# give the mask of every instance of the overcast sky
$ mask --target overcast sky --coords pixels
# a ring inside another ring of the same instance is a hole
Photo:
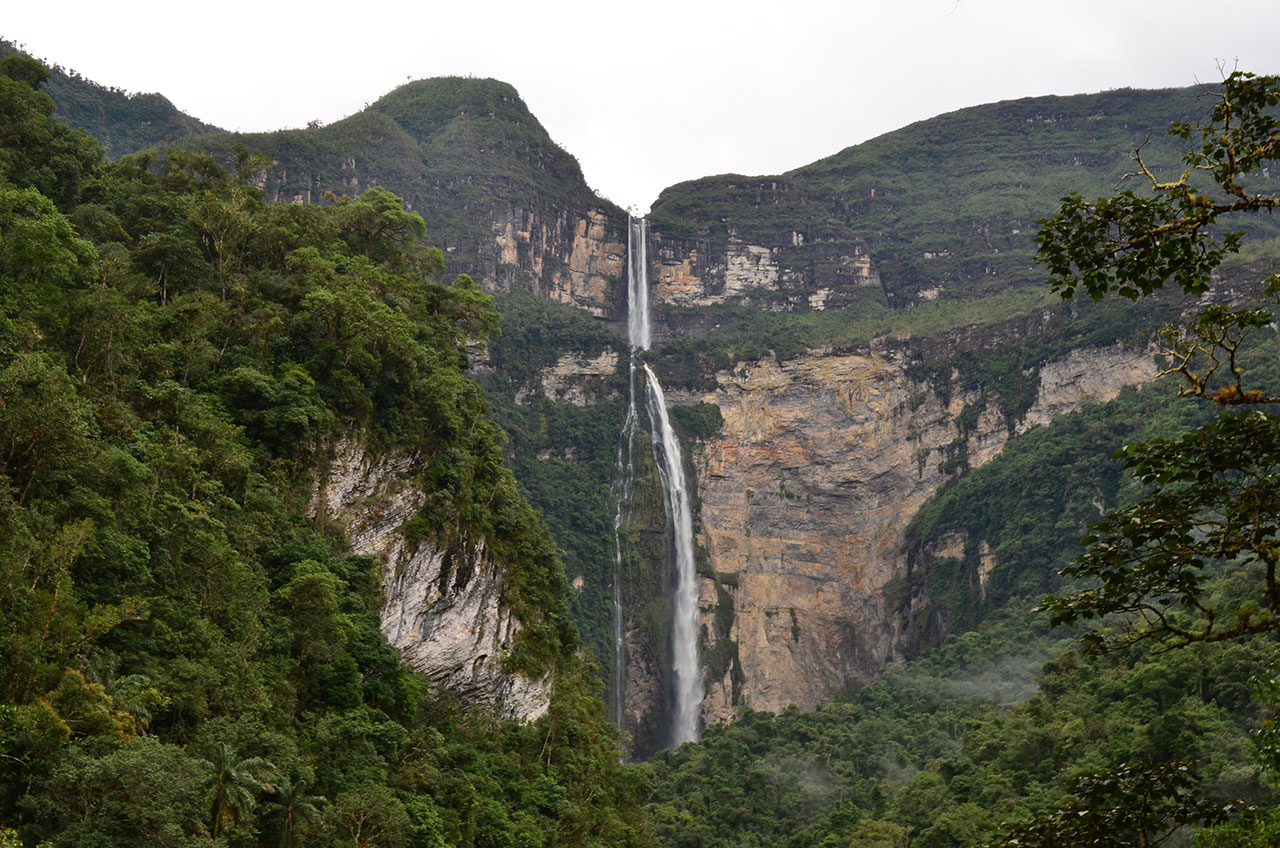
[[[1180,86],[1220,79],[1219,66],[1280,73],[1280,0],[857,0],[588,2],[481,0],[352,3],[231,0],[219,3],[62,1],[55,3],[11,3],[0,18],[0,36],[25,45],[31,53],[102,83],[137,92],[159,91],[196,118],[233,130],[268,130],[342,118],[410,79],[444,75],[492,76],[513,84],[554,139],[580,160],[590,186],[620,205],[647,209],[661,189],[678,181],[719,173],[781,173],[908,123],[961,107],[1023,96],[1091,92],[1115,88]]]

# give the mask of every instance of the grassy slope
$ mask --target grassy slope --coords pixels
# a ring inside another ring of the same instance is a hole
[[[227,133],[200,137],[195,146],[229,162],[235,145],[242,141],[277,164],[264,175],[268,195],[287,202],[299,197],[318,203],[327,191],[355,193],[374,183],[392,189],[425,218],[431,242],[450,246],[453,268],[472,271],[480,244],[492,245],[491,216],[496,208],[516,207],[549,215],[580,214],[599,207],[619,216],[624,212],[598,197],[586,184],[577,161],[554,142],[511,85],[491,79],[448,77],[411,82],[389,93],[364,110],[327,126],[245,135]]]
[[[1041,279],[1033,263],[1035,221],[1051,213],[1059,197],[1074,190],[1086,195],[1109,193],[1131,164],[1124,155],[1151,136],[1150,153],[1158,164],[1172,161],[1173,150],[1164,136],[1170,121],[1189,119],[1202,105],[1186,90],[1121,90],[1102,94],[1021,99],[969,108],[919,122],[777,177],[716,176],[680,184],[663,191],[652,212],[653,230],[674,237],[702,236],[721,242],[731,226],[745,242],[789,245],[792,231],[807,233],[807,241],[834,241],[867,246],[881,275],[890,306],[910,304],[918,288],[942,284],[944,299],[970,299]]]

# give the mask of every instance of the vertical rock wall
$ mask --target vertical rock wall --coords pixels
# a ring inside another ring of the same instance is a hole
[[[382,629],[407,664],[472,703],[486,704],[503,716],[531,721],[545,713],[550,703],[551,673],[535,679],[502,670],[501,661],[521,625],[503,602],[503,576],[482,545],[443,549],[427,541],[414,546],[402,531],[403,524],[415,515],[425,497],[409,480],[417,459],[401,454],[373,457],[356,441],[343,440],[334,448],[325,478],[319,481],[310,508],[311,517],[340,524],[356,553],[379,557],[384,567]]]
[[[655,304],[683,307],[707,306],[731,302],[752,304],[779,311],[815,311],[846,306],[855,301],[866,288],[878,293],[881,279],[865,248],[845,242],[807,242],[800,232],[792,232],[792,244],[771,247],[746,242],[731,230],[726,245],[716,246],[709,240],[692,241],[663,237],[661,233],[653,234],[653,297]]]
[[[598,317],[621,317],[625,309],[623,276],[626,260],[626,219],[614,220],[602,209],[591,209],[581,214],[566,211],[538,212],[518,207],[499,207],[491,210],[489,224],[494,234],[493,245],[477,245],[478,266],[472,273],[490,291],[528,290],[585,310]]]
[[[708,723],[726,720],[741,706],[776,711],[792,703],[807,709],[839,692],[874,680],[888,663],[916,652],[920,632],[945,633],[948,622],[908,575],[902,532],[914,514],[949,476],[948,462],[962,450],[972,468],[985,464],[1001,450],[1011,436],[1003,413],[993,404],[952,387],[948,392],[910,378],[904,352],[876,347],[856,354],[813,354],[782,362],[769,359],[741,364],[717,377],[718,388],[704,399],[719,406],[724,423],[717,437],[701,445],[696,458],[702,537],[714,577],[704,576],[701,609],[710,670],[703,716]],[[1156,374],[1151,355],[1118,348],[1077,352],[1042,367],[1040,397],[1023,428],[1075,409],[1086,400],[1106,400]],[[975,585],[985,586],[997,562],[985,556]]]

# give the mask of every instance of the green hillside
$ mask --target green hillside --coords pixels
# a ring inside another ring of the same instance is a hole
[[[58,117],[71,127],[85,132],[97,139],[109,160],[148,148],[172,143],[187,137],[220,130],[180,111],[163,95],[155,93],[130,93],[92,81],[74,72],[54,65],[43,88],[55,101]],[[19,48],[11,42],[0,40],[0,59],[20,52]]]
[[[1087,798],[1088,774],[1125,789],[1118,810],[1146,796],[1125,782],[1127,763],[1188,759],[1201,775],[1196,787],[1220,809],[1245,796],[1262,809],[1196,843],[1204,848],[1262,848],[1276,843],[1277,699],[1274,632],[1154,654],[1132,647],[1087,658],[1076,649],[1081,629],[1052,630],[1032,608],[1044,593],[1077,589],[1058,573],[1078,552],[1078,538],[1102,513],[1140,502],[1143,489],[1106,457],[1122,444],[1174,436],[1213,419],[1212,409],[1159,386],[1128,393],[1012,440],[991,463],[956,476],[920,510],[908,533],[911,570],[895,589],[926,593],[946,616],[936,649],[805,715],[747,713],[647,765],[618,763],[620,739],[603,718],[598,670],[583,645],[606,657],[610,484],[623,404],[618,374],[593,386],[594,406],[515,396],[564,351],[593,355],[618,343],[609,326],[565,306],[518,291],[492,300],[467,277],[444,276],[442,255],[422,240],[451,246],[451,268],[479,267],[495,207],[556,213],[604,207],[509,85],[470,77],[419,81],[332,125],[246,136],[219,133],[166,112],[167,101],[127,96],[64,74],[48,82],[66,122],[96,122],[111,149],[167,144],[167,151],[105,158],[89,137],[58,123],[28,62],[0,64],[0,845],[666,845],[680,848],[969,848],[1000,837],[999,821],[1028,819]],[[850,349],[890,334],[924,381],[955,382],[998,403],[1011,424],[1029,406],[1039,367],[1066,350],[1144,336],[1187,304],[1173,296],[1135,303],[1061,304],[1037,284],[1036,219],[1052,214],[1058,197],[1109,193],[1148,134],[1153,162],[1173,160],[1164,130],[1204,110],[1187,92],[1123,92],[986,105],[924,121],[779,177],[709,177],[664,191],[651,218],[658,236],[722,249],[734,238],[781,248],[787,262],[824,261],[833,245],[869,250],[882,285],[846,311],[781,314],[733,305],[666,316],[677,337],[653,351],[668,387],[704,388],[717,367],[772,350]],[[338,530],[304,516],[325,445],[353,433],[376,450],[404,449],[427,461],[410,473],[425,494],[414,541],[468,549],[483,545],[508,581],[506,601],[523,624],[508,669],[557,675],[549,713],[530,724],[502,721],[437,690],[401,665],[379,628],[379,567],[351,552]],[[1220,556],[1204,570],[1206,593],[1226,608],[1263,569]],[[1267,275],[1280,252],[1264,224],[1223,278]],[[1274,386],[1276,343],[1269,330],[1242,352],[1239,365]],[[672,413],[687,439],[715,431],[714,407],[692,406]],[[996,552],[989,592],[974,589],[983,550]],[[960,555],[935,554],[943,537],[964,536]],[[653,498],[634,509],[651,526],[662,506]],[[484,374],[472,376],[470,358],[489,351]]]
[[[888,306],[899,308],[918,302],[919,289],[940,287],[943,300],[972,299],[1039,281],[1044,276],[1033,263],[1035,222],[1052,212],[1059,197],[1073,190],[1088,196],[1110,192],[1133,164],[1125,156],[1149,139],[1148,151],[1157,165],[1177,161],[1167,131],[1172,122],[1192,119],[1202,108],[1190,90],[1137,91],[1124,90],[1091,95],[1031,98],[968,108],[913,124],[777,177],[716,176],[676,185],[662,192],[651,213],[652,228],[666,237],[708,237],[713,246],[724,242],[731,227],[744,242],[790,246],[793,232],[801,232],[812,251],[817,243],[844,242],[867,247],[880,273]]]
[[[569,613],[570,593],[554,543],[502,463],[502,437],[469,370],[467,352],[494,333],[492,301],[468,277],[445,278],[440,251],[423,248],[424,222],[384,188],[326,206],[267,203],[261,191],[206,156],[180,151],[135,154],[107,163],[94,140],[54,119],[54,101],[37,89],[46,71],[24,56],[0,60],[0,400],[0,844],[37,846],[642,845],[650,843],[639,774],[625,770]],[[436,545],[452,557],[481,556],[520,626],[505,649],[504,671],[554,679],[548,711],[535,722],[504,721],[459,699],[407,668],[381,631],[382,563],[353,553],[340,527],[306,515],[315,480],[327,474],[331,446],[351,438],[377,456],[391,452],[424,458],[403,472],[424,496],[410,523],[414,545]]]
[[[324,203],[327,193],[356,195],[374,185],[389,188],[425,219],[430,241],[447,249],[453,269],[486,279],[497,270],[492,222],[505,214],[528,213],[553,221],[602,209],[614,222],[625,222],[626,212],[596,195],[587,185],[576,159],[556,144],[509,83],[472,77],[444,77],[411,82],[392,91],[359,112],[328,125],[312,124],[305,129],[233,134],[186,116],[159,94],[127,94],[54,67],[44,90],[56,101],[58,116],[69,125],[95,136],[111,159],[152,147],[180,147],[212,155],[223,167],[232,168],[239,143],[264,156],[254,180],[272,202]],[[542,281],[525,269],[522,287],[536,290]],[[18,52],[14,44],[0,41],[0,57]]]
[[[342,193],[382,184],[404,198],[408,207],[424,216],[432,241],[447,246],[456,268],[483,274],[485,251],[492,251],[493,233],[490,223],[496,210],[523,209],[553,218],[568,213],[580,215],[589,209],[604,209],[623,219],[626,213],[601,199],[587,186],[577,161],[554,143],[511,85],[491,79],[452,77],[416,81],[399,87],[360,112],[329,125],[257,134],[215,134],[185,142],[228,163],[237,143],[266,155],[271,163],[259,176],[269,198],[289,202],[322,202],[326,192]]]

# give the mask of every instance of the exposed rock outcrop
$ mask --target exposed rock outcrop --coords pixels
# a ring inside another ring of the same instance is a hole
[[[604,210],[592,209],[581,215],[565,212],[544,215],[516,206],[491,210],[490,225],[495,235],[493,248],[487,251],[482,244],[477,252],[481,263],[475,270],[478,280],[490,291],[528,290],[585,310],[598,317],[613,317],[620,311],[621,281],[626,260],[625,220],[611,220]]]
[[[875,680],[888,662],[913,654],[926,617],[942,615],[908,578],[902,532],[913,515],[956,469],[958,456],[975,468],[994,458],[1012,435],[1002,410],[975,393],[918,382],[910,377],[904,351],[876,346],[859,354],[812,354],[781,362],[771,359],[742,364],[717,376],[718,388],[702,400],[718,405],[724,422],[718,437],[701,445],[696,457],[703,543],[716,579],[704,578],[702,618],[708,646],[726,637],[737,653],[724,667],[710,668],[703,716],[708,723],[729,719],[739,706],[776,711],[792,703],[807,709],[841,691]],[[1079,407],[1086,399],[1109,400],[1123,387],[1147,381],[1156,373],[1150,354],[1117,348],[1076,352],[1042,367],[1039,396],[1021,429]],[[733,621],[726,635],[715,636],[717,609],[728,597]],[[996,563],[988,548],[983,552],[978,589],[983,592]],[[963,550],[963,538],[942,540],[941,548]],[[945,633],[945,620],[930,629]]]
[[[769,309],[787,311],[815,311],[847,305],[858,289],[879,286],[880,278],[865,250],[845,244],[806,243],[802,234],[793,231],[791,245],[769,247],[745,242],[731,233],[725,246],[717,249],[707,240],[689,242],[677,239],[665,239],[655,232],[651,273],[654,303],[682,307],[701,307],[730,302],[759,305]]]
[[[1040,369],[1040,384],[1036,400],[1018,427],[1019,434],[1033,427],[1046,424],[1059,415],[1079,410],[1085,401],[1101,402],[1113,399],[1126,387],[1142,384],[1155,378],[1159,370],[1152,352],[1136,350],[1118,344],[1106,349],[1076,349],[1061,359],[1048,363]]]
[[[408,479],[417,459],[397,453],[374,458],[356,441],[344,440],[334,447],[326,477],[318,483],[310,508],[311,516],[340,524],[357,553],[379,557],[384,563],[382,628],[389,641],[399,649],[406,663],[470,702],[489,705],[502,716],[533,721],[549,707],[551,686],[550,673],[534,680],[502,669],[501,661],[521,625],[503,602],[503,580],[499,566],[488,557],[482,543],[469,547],[443,549],[428,541],[413,545],[401,528],[423,504],[424,494]]]
[[[616,350],[608,349],[593,357],[574,352],[562,354],[555,365],[543,369],[538,373],[536,386],[541,388],[548,400],[565,402],[578,406],[588,406],[594,402],[617,371],[620,354]],[[524,386],[517,390],[515,397],[516,403],[527,403],[536,391],[535,386]]]

